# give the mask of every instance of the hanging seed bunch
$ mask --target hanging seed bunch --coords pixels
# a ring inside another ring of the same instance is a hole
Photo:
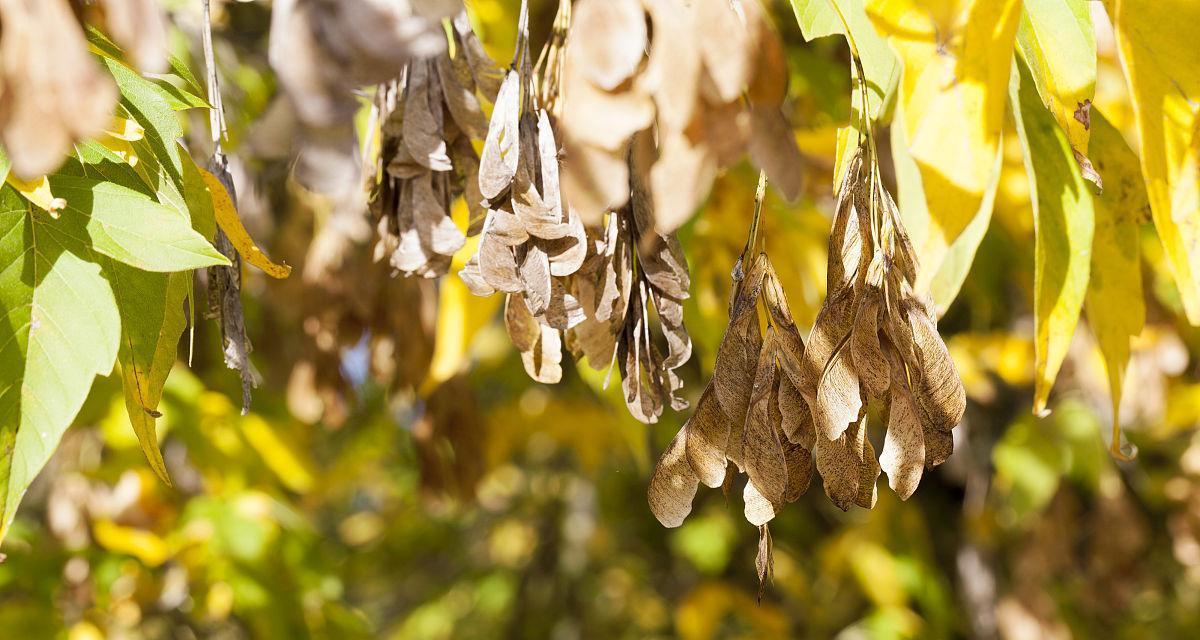
[[[748,152],[789,200],[798,195],[801,187],[800,157],[791,129],[781,109],[786,93],[788,71],[782,48],[758,0],[578,0],[563,77],[565,108],[562,123],[567,160],[563,176],[564,190],[587,224],[597,224],[606,212],[620,209],[630,197],[628,172],[640,174],[650,193],[658,232],[669,233],[689,218],[705,197],[718,170],[733,163]],[[633,165],[626,162],[632,142],[639,132],[654,131],[652,153],[638,155]]]
[[[830,498],[844,510],[852,503],[873,507],[875,481],[881,467],[889,475],[889,485],[904,500],[917,488],[924,469],[944,462],[952,452],[951,430],[961,421],[965,408],[965,390],[938,330],[930,304],[913,293],[918,262],[902,225],[895,202],[881,183],[874,146],[869,136],[853,153],[839,187],[829,246],[827,296],[810,334],[798,386],[812,410],[816,436],[816,463]],[[883,406],[887,430],[878,464],[865,430],[868,400],[877,399]]]
[[[700,482],[714,488],[725,484],[730,461],[749,478],[744,488],[745,518],[756,526],[766,525],[784,505],[796,500],[809,486],[813,467],[812,452],[815,434],[807,406],[793,379],[803,357],[804,345],[768,256],[760,252],[740,282],[735,279],[736,292],[730,306],[730,321],[718,351],[714,375],[702,394],[693,417],[687,421],[660,460],[651,481],[648,496],[652,511],[666,527],[679,526],[691,510],[691,503]]]
[[[683,383],[675,371],[691,357],[692,343],[683,321],[683,302],[689,295],[690,279],[685,254],[675,234],[659,234],[654,229],[653,211],[645,187],[633,175],[629,203],[606,216],[603,238],[593,242],[588,258],[574,281],[576,295],[583,305],[585,320],[567,332],[567,345],[577,357],[585,357],[593,368],[611,367],[614,359],[621,375],[625,401],[632,416],[645,423],[655,423],[668,402],[675,411],[686,409],[688,403],[677,395]],[[655,339],[650,311],[657,317],[662,340]],[[660,342],[666,342],[666,353],[660,347]]]
[[[378,86],[375,103],[382,122],[378,175],[370,207],[377,224],[376,260],[386,260],[397,272],[429,278],[445,275],[454,253],[463,246],[466,237],[451,218],[451,205],[459,195],[465,198],[471,217],[467,234],[477,234],[484,217],[478,177],[480,160],[470,140],[485,138],[488,130],[480,99],[496,100],[499,73],[482,48],[463,11],[453,20],[450,32],[452,46],[434,58],[410,60],[401,78]]]
[[[484,144],[478,182],[485,214],[478,250],[459,274],[473,294],[485,296],[499,291],[506,293],[505,326],[532,379],[553,384],[561,379],[562,332],[583,321],[583,310],[577,298],[569,292],[569,278],[580,269],[587,254],[587,235],[581,220],[562,198],[559,182],[559,153],[555,130],[545,104],[557,104],[558,87],[553,79],[561,74],[561,52],[570,18],[570,3],[562,2],[553,34],[540,58],[536,74],[529,51],[527,7],[522,3],[516,54],[500,88]]]
[[[751,233],[751,239],[734,269],[734,290],[729,309],[729,324],[719,347],[713,378],[703,392],[696,409],[659,460],[647,492],[651,510],[664,526],[678,527],[691,511],[691,504],[700,483],[713,488],[728,485],[738,472],[748,476],[743,488],[744,514],[749,522],[759,527],[760,539],[757,567],[762,585],[770,574],[772,544],[768,524],[783,506],[805,494],[811,481],[816,436],[809,409],[798,387],[805,348],[784,293],[766,252],[753,256],[764,184],[760,182],[759,200]],[[747,272],[743,266],[752,258]]]

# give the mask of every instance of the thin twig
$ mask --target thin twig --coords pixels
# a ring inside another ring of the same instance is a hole
[[[221,141],[227,138],[227,128],[221,95],[215,60],[212,37],[211,24],[210,0],[204,0],[203,7],[202,40],[205,60],[208,97],[211,105],[210,114],[210,130],[211,138],[214,144],[214,157],[222,157]]]

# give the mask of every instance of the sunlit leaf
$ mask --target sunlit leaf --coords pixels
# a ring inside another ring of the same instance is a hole
[[[1085,177],[1099,185],[1103,174],[1097,175],[1088,157],[1091,101],[1094,97],[1096,78],[1096,46],[1094,30],[1086,0],[1025,0],[1017,35],[1018,51],[1028,65],[1039,95],[1065,133]]]
[[[0,461],[0,540],[5,535],[26,489],[49,458],[65,430],[80,409],[95,376],[109,374],[118,352],[120,319],[110,282],[103,276],[77,222],[65,215],[57,221],[35,212],[11,187],[0,188],[0,255],[5,257],[0,272],[0,367],[0,450],[7,453]]]
[[[1141,332],[1145,319],[1140,257],[1139,228],[1144,213],[1149,207],[1136,156],[1119,133],[1097,110],[1092,115],[1093,162],[1107,179],[1105,192],[1095,197],[1096,219],[1090,278],[1086,299],[1086,314],[1104,359],[1112,399],[1114,435],[1119,424],[1120,406],[1125,368],[1130,356],[1130,339]],[[1119,437],[1113,443],[1119,447]]]
[[[1041,103],[1025,65],[1019,62],[1020,83],[1014,82],[1012,94],[1013,109],[1025,156],[1026,170],[1029,176],[1034,217],[1035,245],[1034,309],[1036,370],[1034,404],[1034,413],[1045,414],[1049,394],[1073,336],[1088,286],[1094,226],[1094,204],[1089,185],[1076,168],[1073,153],[1065,135]]]
[[[1200,162],[1200,61],[1195,25],[1200,23],[1200,4],[1191,0],[1106,0],[1105,4],[1114,24],[1121,62],[1129,88],[1138,130],[1141,165],[1155,225],[1163,245],[1189,320],[1194,325],[1200,325]]]
[[[1002,127],[1012,48],[1020,14],[1020,0],[962,0],[937,4],[934,10],[915,0],[867,0],[866,9],[877,30],[887,38],[903,64],[898,103],[904,107],[902,124],[910,153],[920,169],[931,221],[930,233],[939,233],[945,246],[951,245],[976,215],[992,177]]]

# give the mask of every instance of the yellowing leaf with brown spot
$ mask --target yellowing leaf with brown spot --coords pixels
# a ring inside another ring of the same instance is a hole
[[[909,151],[919,167],[931,218],[928,234],[943,246],[950,246],[975,216],[992,177],[1002,127],[1011,58],[1021,5],[1020,0],[948,0],[932,3],[915,0],[869,0],[865,7],[877,30],[887,38],[903,64],[898,103],[903,106],[903,125]]]
[[[1154,221],[1182,299],[1189,321],[1200,326],[1200,169],[1200,141],[1197,135],[1200,117],[1200,46],[1197,27],[1200,23],[1200,3],[1193,0],[1106,0],[1105,5],[1113,22],[1121,61],[1132,99],[1140,143],[1141,168]]]
[[[1104,360],[1113,406],[1114,435],[1118,437],[1119,411],[1124,373],[1130,354],[1130,339],[1142,331],[1145,319],[1139,241],[1139,222],[1149,205],[1139,169],[1137,158],[1120,134],[1097,110],[1092,115],[1093,160],[1098,171],[1107,178],[1105,191],[1095,198],[1096,218],[1090,281],[1086,299],[1086,314]]]
[[[1019,62],[1020,82],[1012,87],[1013,110],[1025,155],[1026,171],[1029,177],[1035,230],[1034,322],[1035,334],[1035,381],[1034,412],[1040,415],[1045,413],[1049,394],[1076,328],[1089,281],[1094,222],[1094,203],[1089,183],[1085,181],[1078,170],[1067,138],[1041,103],[1026,66]]]
[[[1029,66],[1034,82],[1042,101],[1066,134],[1084,176],[1099,185],[1102,174],[1097,174],[1087,157],[1090,133],[1090,106],[1095,93],[1097,62],[1095,35],[1086,0],[1025,0],[1017,35],[1017,50]]]
[[[254,242],[242,223],[232,199],[218,178],[206,169],[200,168],[201,175],[213,198],[214,212],[217,223],[241,256],[246,262],[259,268],[273,278],[281,279],[290,276],[291,266],[274,263]]]

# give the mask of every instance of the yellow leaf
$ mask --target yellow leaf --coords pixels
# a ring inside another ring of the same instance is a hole
[[[1097,63],[1095,34],[1086,0],[1025,0],[1017,36],[1018,51],[1029,66],[1035,85],[1042,100],[1066,135],[1085,177],[1100,185],[1100,176],[1087,158],[1090,132],[1090,106],[1095,94]]]
[[[218,178],[206,169],[200,168],[200,173],[213,198],[215,220],[245,261],[257,267],[272,277],[279,279],[289,277],[292,268],[285,264],[276,264],[261,250],[257,247],[242,223],[230,196]]]
[[[59,212],[67,206],[66,199],[53,196],[47,176],[43,176],[30,180],[22,180],[13,173],[9,173],[6,179],[7,183],[12,186],[34,205],[44,210],[54,218],[59,218]]]
[[[1020,0],[945,0],[934,4],[917,0],[867,0],[867,12],[879,32],[886,36],[902,63],[899,103],[903,109],[902,123],[909,150],[920,170],[931,221],[928,236],[948,247],[974,218],[992,178],[1002,127],[1012,51],[1021,7]]]
[[[170,556],[170,551],[165,541],[151,531],[118,525],[108,520],[101,520],[94,523],[92,530],[96,541],[100,546],[113,552],[126,554],[136,557],[149,567],[156,567],[164,563]]]
[[[1130,354],[1130,339],[1141,332],[1145,319],[1139,243],[1139,223],[1149,204],[1138,166],[1138,160],[1121,135],[1097,110],[1092,112],[1093,158],[1097,169],[1108,178],[1108,187],[1096,199],[1096,219],[1090,279],[1086,299],[1086,313],[1103,357],[1111,393],[1113,418],[1113,450],[1117,451],[1120,443],[1119,413],[1124,373]]]
[[[309,469],[311,465],[302,459],[271,427],[260,415],[250,414],[241,419],[241,430],[247,441],[259,454],[268,468],[273,472],[288,489],[304,495],[311,488],[313,483],[313,476]]]
[[[1200,3],[1193,0],[1106,0],[1105,4],[1113,21],[1120,57],[1132,99],[1140,143],[1141,168],[1155,224],[1190,322],[1200,326],[1200,172],[1198,168],[1200,148],[1197,132],[1200,107],[1200,47],[1197,42],[1197,26],[1200,22]]]
[[[905,227],[912,239],[920,264],[915,286],[918,292],[928,292],[933,299],[938,317],[942,316],[958,294],[969,272],[977,250],[990,224],[1003,164],[1003,145],[998,144],[991,179],[977,211],[962,233],[948,245],[940,233],[929,233],[931,221],[920,172],[916,163],[908,152],[903,127],[893,125],[891,129],[893,161],[898,189],[897,200]],[[902,118],[903,106],[897,106],[897,119]]]
[[[1012,93],[1013,111],[1024,150],[1026,170],[1029,177],[1034,217],[1035,245],[1035,277],[1034,284],[1035,378],[1034,413],[1045,415],[1049,393],[1075,331],[1088,285],[1094,226],[1094,202],[1089,187],[1077,169],[1072,151],[1065,135],[1040,101],[1024,63],[1019,63],[1020,83],[1013,82]]]

